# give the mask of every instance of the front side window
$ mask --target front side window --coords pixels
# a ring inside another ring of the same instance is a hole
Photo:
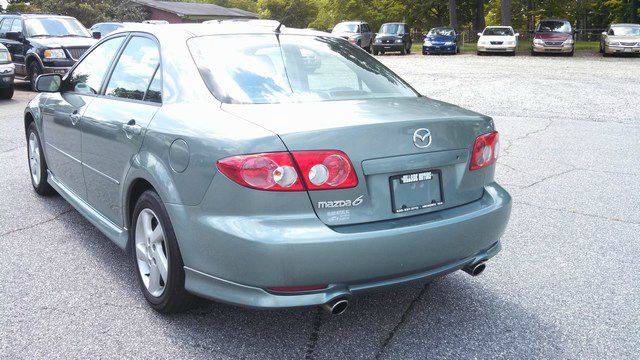
[[[22,31],[22,21],[19,19],[15,19],[11,27],[10,32],[14,32],[21,33]]]
[[[483,35],[488,36],[514,36],[514,33],[512,29],[508,28],[488,28],[484,31]]]
[[[109,96],[135,100],[143,100],[146,92],[159,65],[160,59],[158,47],[154,41],[145,37],[133,36],[124,49],[114,69],[108,84],[105,95]]]
[[[91,36],[86,29],[80,22],[73,18],[52,17],[50,18],[34,18],[25,20],[25,25],[28,36],[33,37],[42,36],[65,37],[91,37]]]
[[[572,31],[570,23],[566,21],[541,21],[538,26],[537,32],[546,33],[552,32],[569,33]]]
[[[416,97],[419,95],[396,75],[375,59],[343,40],[332,37],[293,35],[282,35],[278,38],[274,35],[219,35],[194,38],[188,41],[190,50],[205,82],[214,95],[223,102],[236,103],[271,103],[325,101],[397,97]]]
[[[110,39],[104,42],[97,47],[81,61],[69,76],[65,88],[70,91],[86,94],[97,94],[100,90],[101,84],[111,62],[122,42],[125,37],[122,36]]]

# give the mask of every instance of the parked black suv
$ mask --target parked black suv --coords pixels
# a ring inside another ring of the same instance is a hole
[[[384,54],[385,52],[398,51],[403,55],[411,53],[412,42],[409,25],[402,23],[386,23],[381,26],[379,31],[376,35],[373,45],[373,54],[376,55],[379,53]]]
[[[37,76],[44,73],[54,73],[65,74],[85,52],[90,47],[96,42],[88,31],[79,21],[72,17],[66,16],[34,14],[0,14],[0,42],[8,48],[14,63],[16,77],[31,81],[32,88],[34,88]]]

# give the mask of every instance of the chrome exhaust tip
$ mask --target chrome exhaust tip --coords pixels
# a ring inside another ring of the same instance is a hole
[[[349,301],[347,299],[341,298],[340,299],[336,299],[328,302],[328,303],[321,305],[322,309],[326,311],[328,314],[335,315],[339,315],[344,313],[347,309],[349,305]]]
[[[477,263],[466,267],[462,269],[464,271],[472,276],[477,276],[483,273],[486,268],[486,261],[481,261]]]

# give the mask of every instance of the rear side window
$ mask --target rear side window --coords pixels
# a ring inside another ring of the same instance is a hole
[[[16,32],[21,33],[22,31],[22,21],[19,19],[15,19],[11,27],[10,31],[12,32]]]
[[[0,35],[4,36],[5,34],[6,36],[6,32],[10,31],[12,25],[13,19],[11,18],[5,18],[0,25]]]
[[[97,47],[81,61],[68,78],[66,88],[70,91],[87,94],[97,94],[100,90],[101,84],[111,62],[122,42],[125,37],[121,36],[116,38],[109,39]]]
[[[114,69],[108,84],[106,92],[107,96],[136,100],[143,100],[155,74],[159,66],[160,60],[158,47],[154,41],[145,37],[134,36],[130,40],[121,55]]]
[[[145,95],[144,100],[147,101],[157,103],[162,103],[162,94],[161,96],[162,88],[162,84],[161,69],[159,66]]]

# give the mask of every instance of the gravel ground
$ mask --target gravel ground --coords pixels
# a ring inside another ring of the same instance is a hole
[[[502,253],[492,261],[484,275],[474,279],[460,271],[426,286],[414,284],[357,298],[344,316],[330,317],[313,308],[276,311],[255,311],[210,302],[181,315],[159,316],[146,306],[136,284],[131,260],[59,197],[41,198],[34,195],[29,182],[22,117],[26,102],[33,96],[22,83],[13,101],[0,101],[0,355],[1,359],[30,358],[85,358],[89,357],[266,359],[301,358],[329,359],[414,358],[640,358],[640,277],[638,270],[640,219],[640,70],[640,59],[581,56],[573,58],[517,56],[381,56],[379,58],[424,94],[493,116],[502,138],[503,151],[496,177],[514,195],[514,206]]]

